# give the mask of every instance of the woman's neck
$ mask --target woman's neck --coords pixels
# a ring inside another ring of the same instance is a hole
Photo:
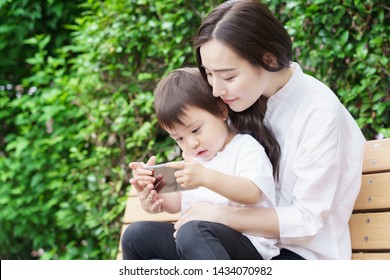
[[[272,76],[272,83],[269,84],[273,85],[269,88],[268,93],[266,97],[268,98],[272,96],[282,88],[285,86],[292,76],[295,70],[291,67],[287,67],[277,72],[274,72]]]

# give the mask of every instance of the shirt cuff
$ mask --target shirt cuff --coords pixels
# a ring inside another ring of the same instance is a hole
[[[308,236],[310,236],[310,225],[304,223],[303,217],[301,211],[293,207],[276,207],[275,209],[278,216],[279,223],[280,239],[283,244],[295,244],[300,243],[308,239]]]

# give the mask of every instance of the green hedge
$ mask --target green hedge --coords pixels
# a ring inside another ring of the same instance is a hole
[[[269,0],[273,9],[279,11],[280,16],[294,40],[295,56],[297,61],[301,63],[306,72],[320,79],[333,89],[357,121],[367,139],[372,139],[378,136],[390,137],[390,91],[389,58],[389,6],[385,6],[385,1],[375,0],[348,0],[330,1],[324,0],[298,1],[288,1],[288,5],[281,1]]]
[[[195,65],[195,60],[191,44],[201,18],[219,1],[108,0],[104,1],[78,1],[82,5],[71,7],[63,14],[54,12],[63,1],[39,1],[35,10],[45,2],[56,19],[58,34],[48,27],[16,37],[11,36],[17,23],[16,7],[30,1],[0,1],[0,17],[8,16],[8,20],[0,25],[1,42],[0,53],[3,58],[8,47],[17,44],[19,49],[13,57],[22,57],[26,49],[33,50],[23,62],[10,59],[8,63],[27,70],[13,76],[16,68],[6,67],[0,68],[0,209],[0,258],[5,259],[114,259],[117,252],[121,220],[123,215],[130,173],[127,165],[130,161],[147,159],[151,154],[157,154],[160,162],[177,156],[175,145],[157,126],[153,110],[152,90],[157,80],[169,70],[185,65]],[[388,51],[388,16],[383,2],[341,1],[337,4],[326,1],[268,1],[271,9],[276,12],[294,38],[295,58],[306,71],[327,83],[334,90],[356,119],[367,137],[371,139],[378,133],[390,138]]]

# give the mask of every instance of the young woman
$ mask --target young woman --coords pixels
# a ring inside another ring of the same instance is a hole
[[[275,207],[275,188],[271,162],[259,142],[249,135],[236,133],[227,123],[228,108],[220,99],[212,96],[211,88],[201,75],[197,68],[183,68],[174,71],[160,81],[155,90],[154,106],[159,124],[175,140],[183,152],[184,161],[167,163],[168,166],[180,169],[175,172],[176,182],[187,188],[196,188],[180,192],[158,194],[153,188],[156,179],[152,175],[152,171],[144,168],[142,163],[134,162],[129,163],[134,175],[132,183],[136,188],[144,210],[150,213],[157,213],[164,211],[171,213],[184,212],[194,203],[199,202],[233,206],[238,208]],[[171,259],[269,259],[280,253],[275,239],[241,233],[221,224],[202,221],[193,221],[185,224],[176,232],[172,223],[144,221],[132,224],[126,229],[122,239],[123,259],[150,259],[154,258]],[[147,164],[154,163],[156,158],[152,157]]]
[[[198,66],[204,77],[213,88],[213,94],[229,106],[229,117],[232,123],[239,132],[258,134],[263,124],[271,130],[280,146],[281,156],[276,183],[276,208],[240,208],[203,203],[193,204],[177,223],[176,228],[180,230],[189,220],[206,220],[221,223],[237,231],[277,239],[282,253],[274,259],[351,259],[351,245],[348,223],[360,186],[364,144],[365,140],[357,124],[332,91],[325,85],[314,78],[303,73],[299,65],[291,61],[292,55],[292,45],[290,37],[284,28],[265,6],[254,0],[228,1],[216,7],[204,20],[199,29],[195,43]],[[268,139],[260,139],[261,144]]]

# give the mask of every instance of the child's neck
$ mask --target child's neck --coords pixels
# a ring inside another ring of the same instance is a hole
[[[225,140],[225,141],[224,145],[220,151],[220,152],[224,150],[227,145],[231,142],[234,137],[235,136],[237,135],[236,131],[231,130],[233,129],[228,129],[228,134]]]

